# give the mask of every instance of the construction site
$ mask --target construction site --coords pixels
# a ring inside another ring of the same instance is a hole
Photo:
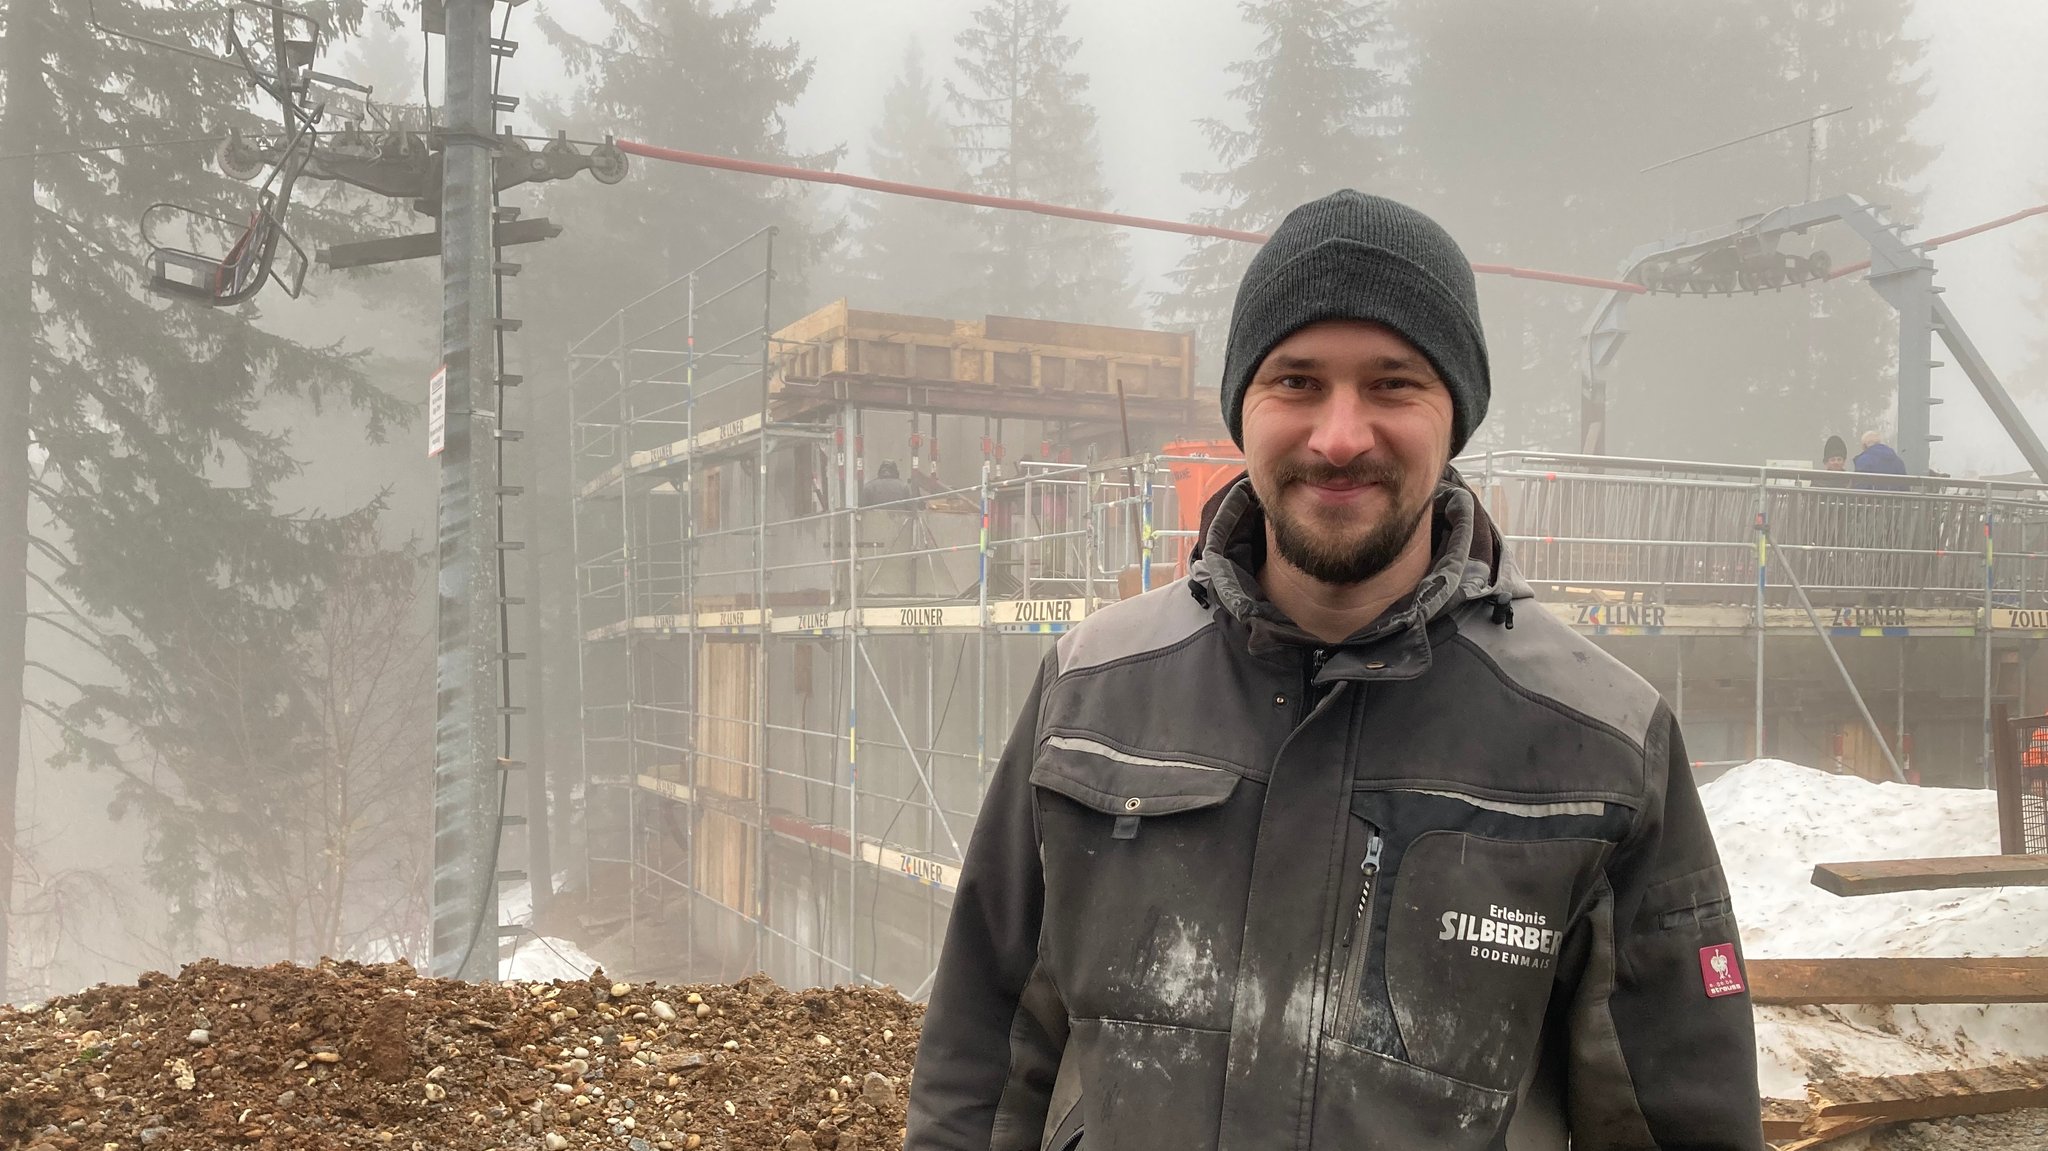
[[[584,791],[592,887],[622,901],[636,970],[724,978],[759,969],[786,983],[886,983],[918,998],[929,987],[962,857],[988,777],[1036,671],[1057,636],[1101,607],[1184,576],[1205,500],[1243,470],[1207,391],[1196,389],[1187,335],[1000,317],[923,317],[863,311],[843,300],[772,331],[773,238],[762,234],[627,307],[571,349]],[[1935,787],[1988,787],[2006,720],[2048,709],[2048,488],[2030,481],[1946,481],[1854,488],[1821,470],[1497,451],[1456,461],[1545,607],[1657,685],[1680,718],[1702,781],[1749,759],[1774,758]],[[1926,324],[1903,323],[1901,340],[1969,339],[1924,296]],[[1715,243],[1691,237],[1637,263],[1695,259]],[[1608,357],[1618,339],[1611,308],[1595,322]],[[2028,805],[2031,851],[2042,852],[2038,793]],[[2011,407],[1988,369],[1977,379],[1994,406]],[[1759,235],[1754,221],[1721,247]]]
[[[314,261],[284,227],[300,176],[414,201],[434,230],[320,248],[328,270],[442,259],[442,355],[424,407],[439,493],[430,859],[407,879],[426,911],[417,969],[394,932],[317,963],[186,963],[181,972],[0,1008],[0,1144],[56,1151],[135,1146],[248,1147],[853,1151],[904,1144],[914,1061],[984,799],[1063,635],[1152,592],[1183,595],[1216,500],[1247,473],[1195,329],[1091,315],[886,310],[797,290],[805,264],[774,226],[720,237],[723,249],[647,292],[601,299],[602,323],[510,372],[506,247],[550,240],[563,229],[500,202],[510,187],[579,178],[614,186],[642,164],[1209,241],[1266,245],[1267,234],[659,146],[513,134],[498,71],[518,49],[489,0],[423,4],[421,35],[447,38],[446,129],[380,111],[368,87],[314,72],[324,21],[270,0],[227,5],[224,59],[89,18],[97,33],[240,68],[279,108],[284,134],[207,140],[223,177],[261,183],[247,224],[158,202],[228,230],[225,255],[143,229],[147,289],[181,307],[237,309],[273,284],[295,300]],[[1604,277],[1477,261],[1472,272],[1574,295],[1576,399],[1572,451],[1491,440],[1450,460],[1542,614],[1639,675],[1675,720],[1727,886],[1668,912],[1639,898],[1630,914],[1666,933],[1736,914],[1742,935],[1698,952],[1704,992],[1754,1019],[1764,1138],[1782,1149],[2048,1148],[2048,447],[1936,281],[1941,248],[2048,214],[2048,204],[1924,239],[1872,197],[1815,191],[1816,123],[1847,107],[1780,126],[1807,133],[1805,193],[1769,210],[1643,240]],[[1883,424],[1899,467],[1848,471],[1841,453],[1805,461],[1638,458],[1610,451],[1610,379],[1632,336],[1631,309],[1821,287],[1853,276],[1886,306]],[[1935,368],[1953,364],[2024,469],[1958,478],[1934,470]],[[545,600],[539,561],[519,573],[508,505],[558,475],[574,591]],[[566,401],[566,460],[508,466],[508,391],[532,379]],[[1305,1023],[1313,1040],[1499,1099],[1500,1147],[1539,1078],[1533,1062],[1515,1095],[1405,1058],[1381,1051]],[[1528,821],[1641,813],[1608,801],[1541,802],[1397,789]],[[1063,1034],[1054,1061],[1068,1111],[1019,1137],[1061,1151],[1083,1146],[1079,1060]],[[1355,927],[1369,919],[1386,821],[1335,813],[1361,847]],[[544,633],[574,641],[573,684],[543,667],[517,682],[510,669]],[[1141,797],[1100,794],[1082,805],[1134,839]],[[1091,753],[1142,769],[1227,770],[1111,746]],[[347,131],[323,129],[319,85],[360,98]],[[1239,1036],[1186,1023],[1068,1017],[1064,1021]],[[1355,987],[1371,991],[1370,949],[1343,933]],[[1303,686],[1311,720],[1327,653],[1317,647]],[[523,716],[575,713],[571,740]],[[1702,854],[1663,887],[1719,873]],[[1629,967],[1609,919],[1603,961]],[[1160,713],[1204,707],[1195,686]],[[1493,622],[1514,627],[1507,590]]]
[[[1098,609],[1185,576],[1205,501],[1243,470],[1180,334],[990,316],[916,316],[865,311],[846,299],[772,330],[773,236],[758,235],[623,309],[569,350],[577,556],[586,860],[613,960],[644,976],[728,979],[759,970],[788,985],[884,984],[920,1000],[930,988],[979,802],[1036,670],[1060,634]],[[1885,890],[2040,882],[2048,855],[2048,777],[2028,748],[2048,700],[2048,488],[2029,478],[1855,484],[1825,470],[1601,455],[1602,368],[1618,350],[1627,295],[1615,290],[1588,329],[1584,454],[1493,451],[1456,460],[1544,607],[1657,685],[1680,719],[1702,784],[1749,760],[1813,764],[1844,776],[1999,796],[1971,837],[1993,852],[1961,879],[1937,860]],[[1901,250],[1867,204],[1841,197],[1708,235],[1681,236],[1638,252],[1626,278],[1705,293],[1751,286],[1742,255],[1769,249],[1786,226],[1859,218],[1887,274],[1872,281],[1901,310],[1899,407],[1926,406],[1928,342],[1943,339],[2031,459],[2041,448],[1958,321],[1934,296],[1928,258]],[[2027,962],[1902,959],[1849,971],[1812,946],[1800,960],[1751,962],[1757,1002],[1797,1014],[1825,1004],[2026,1002],[2039,993],[1979,982],[2041,977]],[[1851,1131],[1842,1117],[1821,1123],[1780,1103],[1774,1132]]]

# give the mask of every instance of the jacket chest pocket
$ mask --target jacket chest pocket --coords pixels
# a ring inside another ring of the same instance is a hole
[[[1429,792],[1360,792],[1354,797],[1353,810],[1380,857],[1368,900],[1339,910],[1359,920],[1356,933],[1368,950],[1343,956],[1331,1029],[1333,1037],[1460,1081],[1498,1090],[1515,1090],[1540,1035],[1566,930],[1590,891],[1602,860],[1628,824],[1628,810],[1602,803],[1518,804]]]
[[[1237,788],[1239,774],[1224,766],[1185,756],[1128,750],[1093,737],[1055,734],[1045,738],[1034,761],[1031,779],[1033,786],[1065,796],[1087,810],[1111,818],[1107,833],[1116,840],[1134,840],[1148,819],[1200,811],[1223,804]]]
[[[1190,756],[1118,746],[1091,735],[1055,733],[1039,743],[1032,770],[1040,825],[1045,895],[1040,947],[1073,1017],[1123,1020],[1170,1026],[1227,1027],[1241,937],[1246,870],[1218,865],[1256,830],[1253,805],[1228,803],[1243,781],[1235,770]]]

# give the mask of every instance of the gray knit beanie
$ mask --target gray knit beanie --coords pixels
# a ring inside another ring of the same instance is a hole
[[[1426,353],[1450,392],[1455,412],[1451,449],[1456,455],[1484,418],[1490,397],[1488,358],[1481,328],[1473,272],[1461,249],[1439,224],[1419,211],[1388,199],[1346,189],[1295,208],[1254,257],[1239,287],[1227,344],[1221,394],[1222,414],[1234,440],[1242,447],[1241,411],[1245,391],[1257,368],[1274,346],[1298,329],[1322,320],[1351,319],[1383,323]]]

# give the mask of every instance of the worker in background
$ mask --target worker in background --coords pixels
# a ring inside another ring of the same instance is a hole
[[[1848,466],[1848,455],[1845,442],[1840,436],[1829,434],[1824,443],[1822,458],[1822,470],[1833,473],[1845,473]],[[1814,480],[1813,487],[1845,487],[1850,482],[1845,478],[1821,477]]]
[[[896,462],[891,458],[879,463],[875,477],[865,482],[860,489],[860,502],[863,507],[895,503],[912,499],[914,493],[909,483],[900,476]],[[897,510],[908,511],[913,510],[905,507]]]
[[[1846,444],[1840,436],[1830,434],[1824,444],[1822,465],[1824,470],[1838,472],[1846,471],[1848,462]]]
[[[1249,472],[1213,497],[1189,577],[1099,611],[1063,634],[1048,655],[993,777],[965,858],[908,1097],[908,1151],[1116,1147],[1175,1149],[1762,1149],[1752,1016],[1728,890],[1673,715],[1651,686],[1534,602],[1479,501],[1447,463],[1485,418],[1491,384],[1471,266],[1436,222],[1395,202],[1346,190],[1295,209],[1252,261],[1239,290],[1226,349],[1221,410]]]
[[[1903,460],[1893,448],[1884,442],[1881,434],[1875,430],[1864,432],[1862,439],[1863,450],[1855,457],[1854,468],[1859,475],[1896,478],[1859,479],[1854,486],[1866,490],[1902,490],[1907,487],[1907,469]]]

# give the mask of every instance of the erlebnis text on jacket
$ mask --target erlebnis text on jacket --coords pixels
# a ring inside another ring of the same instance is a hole
[[[1441,918],[1440,941],[1469,942],[1470,956],[1507,965],[1542,969],[1550,967],[1564,933],[1547,928],[1547,919],[1541,914],[1490,904],[1484,917],[1456,911],[1445,911]]]

